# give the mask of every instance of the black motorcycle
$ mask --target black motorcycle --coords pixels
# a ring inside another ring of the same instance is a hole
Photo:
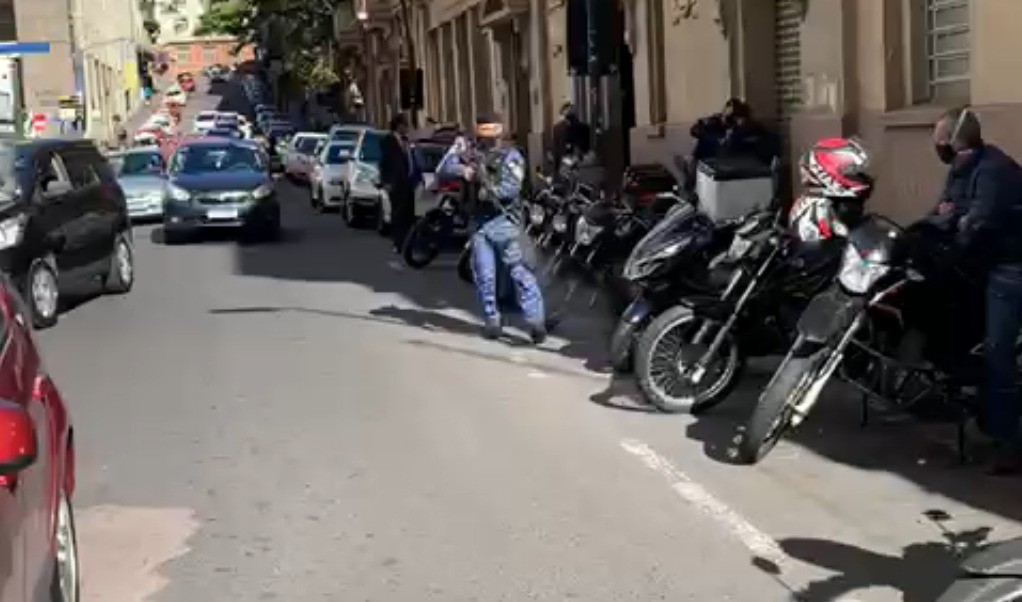
[[[936,602],[1014,602],[1022,599],[1022,537],[992,546],[967,558],[961,565],[961,570],[954,583],[938,598]]]
[[[647,401],[665,413],[704,411],[722,402],[738,382],[747,358],[783,353],[789,346],[798,316],[815,294],[830,284],[836,272],[844,245],[841,238],[805,241],[798,239],[799,229],[781,227],[779,210],[748,214],[736,231],[728,252],[715,259],[711,267],[730,267],[733,276],[718,297],[688,296],[659,315],[645,330],[638,342],[635,353],[635,370],[637,381]]]
[[[619,372],[631,369],[635,343],[648,324],[663,311],[676,304],[679,298],[692,294],[714,295],[727,283],[719,277],[711,278],[710,262],[714,257],[727,250],[738,223],[728,223],[718,226],[707,216],[697,211],[693,205],[679,199],[668,212],[636,245],[622,268],[621,277],[632,289],[632,301],[622,313],[611,339],[610,352],[612,367]]]
[[[796,340],[758,400],[738,447],[739,459],[750,464],[761,460],[785,433],[805,420],[831,377],[837,375],[863,392],[864,421],[871,402],[914,414],[952,419],[959,424],[960,449],[964,448],[964,420],[971,414],[970,401],[982,373],[982,287],[948,242],[945,234],[924,221],[906,231],[881,216],[870,216],[848,236],[836,282],[815,297],[798,320]]]
[[[455,252],[462,248],[467,238],[469,219],[464,209],[463,196],[467,188],[466,183],[458,179],[450,178],[438,184],[438,201],[436,206],[426,212],[411,228],[403,245],[402,254],[405,264],[414,269],[422,269],[429,265],[444,251]]]

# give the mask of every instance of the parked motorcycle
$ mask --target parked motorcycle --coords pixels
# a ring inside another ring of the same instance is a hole
[[[626,371],[631,368],[635,342],[654,317],[675,304],[680,297],[689,294],[713,295],[725,285],[720,278],[711,278],[710,262],[712,258],[727,250],[738,223],[727,223],[717,227],[709,217],[699,213],[691,203],[679,202],[634,247],[622,269],[622,278],[634,289],[632,301],[620,316],[610,342],[611,364],[615,370]]]
[[[872,400],[906,412],[944,413],[958,422],[960,447],[964,442],[964,422],[970,412],[968,401],[982,374],[982,288],[959,259],[943,233],[924,220],[906,231],[882,216],[869,216],[849,234],[836,281],[814,298],[798,320],[796,340],[758,400],[738,447],[739,459],[752,464],[762,459],[787,431],[801,424],[815,405],[829,379],[837,374],[863,392],[864,413]]]
[[[429,265],[445,250],[452,251],[460,250],[468,235],[468,217],[463,209],[462,197],[465,186],[461,180],[452,178],[438,183],[438,201],[436,206],[426,212],[411,229],[403,245],[402,254],[405,264],[414,269],[422,269]]]
[[[969,557],[961,565],[961,571],[953,584],[938,598],[936,602],[1010,602],[1022,599],[1022,537],[992,546]]]
[[[782,213],[773,209],[747,215],[737,229],[728,252],[716,258],[710,267],[725,266],[732,270],[731,279],[721,294],[715,297],[687,296],[655,318],[639,338],[635,353],[635,370],[637,381],[647,401],[665,413],[704,411],[722,402],[738,382],[747,358],[781,353],[789,347],[798,316],[814,295],[830,284],[837,270],[843,247],[843,239],[832,235],[824,236],[816,224],[816,217],[829,211],[832,202],[824,197],[807,195],[797,205],[791,228],[780,225]]]

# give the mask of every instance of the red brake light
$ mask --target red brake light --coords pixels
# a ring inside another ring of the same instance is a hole
[[[459,182],[455,181],[450,181],[446,182],[439,183],[438,190],[441,192],[455,192],[459,191],[461,187]]]

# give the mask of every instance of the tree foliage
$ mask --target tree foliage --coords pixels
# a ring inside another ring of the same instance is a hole
[[[265,31],[282,46],[285,68],[309,87],[322,87],[338,82],[338,76],[334,71],[332,62],[333,34],[333,15],[338,4],[337,0],[214,0],[209,10],[203,16],[197,30],[198,35],[219,34],[234,37],[242,45],[259,41]]]

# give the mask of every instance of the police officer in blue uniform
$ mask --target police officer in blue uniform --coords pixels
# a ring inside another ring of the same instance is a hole
[[[476,200],[473,212],[475,231],[471,240],[471,260],[473,276],[485,322],[483,336],[494,340],[501,335],[502,325],[497,295],[497,280],[509,275],[519,307],[528,324],[532,340],[539,345],[546,337],[544,306],[542,293],[532,269],[526,264],[520,242],[521,217],[522,213],[520,196],[526,171],[526,163],[522,153],[505,138],[501,116],[490,114],[477,117],[474,140],[457,139],[438,169],[441,174],[459,176],[475,185]]]

